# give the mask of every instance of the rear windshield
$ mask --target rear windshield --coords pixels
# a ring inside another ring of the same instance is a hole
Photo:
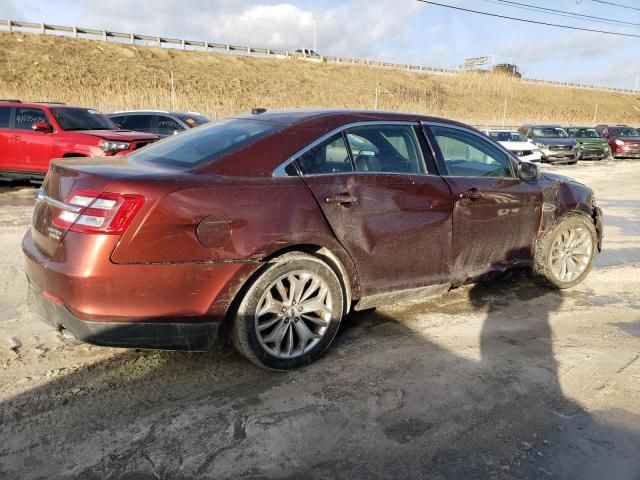
[[[628,127],[623,127],[621,128],[610,128],[610,132],[613,136],[626,137],[636,137],[640,136],[640,133],[636,130],[632,128]]]
[[[533,129],[533,136],[540,138],[568,138],[568,134],[564,129],[557,127],[537,127]]]
[[[79,130],[112,130],[117,128],[115,124],[108,118],[98,111],[93,109],[71,108],[52,108],[51,110],[61,128],[66,131]]]
[[[195,114],[185,114],[179,113],[181,114],[175,114],[176,118],[177,117],[187,125],[191,128],[212,122],[209,118],[203,115]]]
[[[164,166],[189,169],[211,162],[226,154],[256,141],[282,128],[283,125],[261,121],[242,119],[230,119],[205,125],[165,139],[133,153],[129,156],[132,160],[146,162]]]

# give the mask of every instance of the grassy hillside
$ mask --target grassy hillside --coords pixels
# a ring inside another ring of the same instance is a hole
[[[59,37],[0,32],[0,98],[14,97],[32,101],[49,100],[95,107],[103,111],[137,108],[169,109],[171,105],[170,71],[174,71],[177,109],[199,111],[219,118],[257,106],[272,108],[306,107],[373,108],[375,87],[379,81],[382,89],[378,107],[387,110],[410,111],[453,118],[473,124],[501,124],[505,97],[507,102],[506,123],[514,125],[529,121],[550,121],[564,123],[591,123],[598,103],[598,122],[640,123],[639,99],[631,95],[586,90],[524,84],[505,76],[490,74],[468,74],[453,76],[426,75],[386,69],[312,63],[293,59],[270,59],[129,45]]]

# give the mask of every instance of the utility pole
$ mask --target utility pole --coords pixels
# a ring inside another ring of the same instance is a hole
[[[378,110],[378,100],[379,96],[380,82],[378,82],[376,83],[375,92],[375,97],[374,106],[374,110]]]
[[[635,91],[637,92],[639,91],[640,75],[638,75],[636,76],[635,87]]]
[[[317,53],[317,19],[315,15],[314,14],[313,21],[313,51]]]
[[[503,113],[502,126],[505,127],[506,119],[507,102],[507,98],[505,98],[504,102]]]
[[[593,121],[594,125],[596,123],[598,108],[598,104],[596,103],[594,114]]]

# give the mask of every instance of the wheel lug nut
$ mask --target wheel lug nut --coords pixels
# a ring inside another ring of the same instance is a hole
[[[286,307],[283,307],[282,310],[282,312],[286,312],[287,311]]]
[[[303,307],[300,306],[298,310],[301,312],[303,311]]]

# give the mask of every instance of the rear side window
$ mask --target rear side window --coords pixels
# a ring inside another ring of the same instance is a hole
[[[421,174],[425,171],[418,141],[414,128],[409,125],[369,125],[350,128],[346,132],[353,157],[356,171],[361,172]]]
[[[322,174],[346,172],[350,172],[353,170],[348,150],[343,135],[339,133],[307,151],[298,158],[298,166],[303,174]]]
[[[39,109],[29,108],[16,108],[15,129],[32,130],[32,124],[38,122],[44,122],[49,123],[48,119],[43,111]]]
[[[226,154],[248,145],[281,129],[284,125],[262,121],[243,119],[230,119],[215,123],[209,124],[197,129],[191,129],[179,135],[169,137],[135,152],[129,156],[132,160],[145,162],[172,167],[189,169],[212,162]]]
[[[0,128],[9,128],[10,126],[11,107],[0,107]]]
[[[144,132],[150,133],[152,129],[151,123],[153,116],[151,115],[130,115],[124,117],[121,123],[121,128],[135,131]]]

